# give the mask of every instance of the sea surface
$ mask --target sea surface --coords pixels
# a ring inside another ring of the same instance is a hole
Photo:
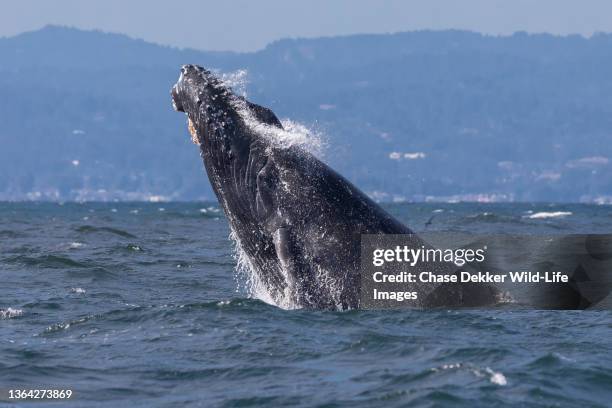
[[[244,295],[239,289],[227,222],[215,203],[0,203],[0,391],[12,388],[69,388],[75,393],[71,401],[26,403],[0,401],[0,406],[125,407],[256,407],[301,406],[342,407],[449,406],[612,407],[612,312],[512,311],[369,311],[323,312],[280,309]],[[417,231],[460,231],[484,233],[612,233],[612,206],[535,204],[392,204],[385,208]]]

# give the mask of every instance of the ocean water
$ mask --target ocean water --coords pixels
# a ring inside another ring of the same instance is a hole
[[[280,309],[244,295],[234,271],[235,262],[224,217],[215,203],[87,203],[83,204],[23,203],[0,203],[0,388],[70,388],[75,394],[69,402],[40,402],[38,406],[96,407],[234,407],[317,406],[326,407],[463,406],[612,407],[612,312],[508,311],[368,311],[324,312]],[[417,231],[465,231],[483,233],[612,233],[612,206],[526,204],[392,204],[386,208]],[[32,403],[0,401],[0,406],[28,406]]]

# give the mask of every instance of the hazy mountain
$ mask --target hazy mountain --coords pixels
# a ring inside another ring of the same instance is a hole
[[[324,159],[365,190],[382,199],[465,198],[563,201],[610,200],[612,189],[612,35],[597,35],[591,38],[517,34],[511,37],[492,37],[461,31],[426,32],[278,41],[258,53],[245,54],[201,52],[163,47],[119,35],[51,27],[0,41],[0,199],[145,199],[156,196],[177,199],[213,198],[197,150],[188,139],[183,116],[172,111],[168,93],[183,63],[195,63],[228,71],[245,68],[249,74],[249,97],[274,109],[281,116],[297,120],[323,133],[327,143]]]

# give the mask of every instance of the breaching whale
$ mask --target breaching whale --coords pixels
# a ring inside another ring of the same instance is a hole
[[[302,147],[295,145],[284,145],[275,140],[275,134],[282,130],[282,124],[271,110],[255,104],[237,95],[210,71],[196,65],[184,65],[171,93],[175,110],[186,113],[193,141],[198,144],[211,185],[225,213],[237,243],[248,259],[250,266],[275,303],[291,307],[321,309],[346,309],[359,307],[360,291],[360,239],[363,234],[414,234],[411,230],[389,214],[351,183]],[[480,306],[496,302],[496,292],[493,288],[470,285],[442,285],[424,289],[428,295],[419,300],[418,306],[426,307],[447,306]],[[415,234],[414,247],[424,244]]]

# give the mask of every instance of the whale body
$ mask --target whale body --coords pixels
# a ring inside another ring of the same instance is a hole
[[[184,65],[171,93],[175,110],[186,113],[193,141],[198,145],[211,185],[225,213],[236,241],[256,277],[275,303],[289,307],[320,309],[358,309],[360,300],[360,242],[362,234],[411,234],[414,246],[419,247],[424,244],[412,230],[397,220],[346,179],[301,146],[282,142],[283,125],[271,110],[255,104],[236,94],[210,71],[195,65]],[[420,288],[431,294],[420,299],[416,306],[476,306],[495,302],[495,291],[477,289],[470,285],[445,285],[442,289]]]

